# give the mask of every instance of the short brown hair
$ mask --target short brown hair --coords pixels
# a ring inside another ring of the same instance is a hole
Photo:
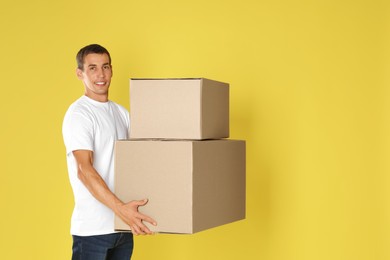
[[[92,53],[103,54],[107,54],[109,58],[109,62],[111,66],[111,58],[109,53],[107,49],[100,45],[96,44],[90,44],[80,49],[76,56],[77,65],[78,69],[83,70],[84,60],[84,59],[87,55]]]

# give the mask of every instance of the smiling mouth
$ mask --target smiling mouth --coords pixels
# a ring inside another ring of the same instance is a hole
[[[106,85],[106,82],[96,82],[95,84],[99,86],[103,86]]]

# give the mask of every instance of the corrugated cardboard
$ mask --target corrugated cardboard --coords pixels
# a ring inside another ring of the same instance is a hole
[[[199,140],[206,139],[217,139],[229,137],[229,84],[202,78],[194,79],[130,79],[130,115],[131,119],[130,134],[130,138],[185,139]]]
[[[154,232],[190,234],[245,218],[245,140],[224,140],[186,141],[167,140],[163,141],[125,140],[116,142],[115,173],[115,193],[121,200],[126,201],[136,200],[146,198],[150,199],[147,205],[139,208],[140,212],[147,214],[158,222],[158,226],[147,225]],[[115,225],[115,230],[129,230],[129,227],[116,216]]]

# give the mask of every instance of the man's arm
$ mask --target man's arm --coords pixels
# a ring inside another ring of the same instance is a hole
[[[119,216],[125,223],[129,225],[134,235],[147,234],[153,234],[143,222],[146,221],[156,226],[156,222],[151,218],[138,212],[138,207],[146,204],[148,200],[134,201],[126,203],[123,202],[112,193],[105,182],[101,177],[93,166],[93,152],[88,150],[77,150],[73,152],[77,165],[78,173],[78,177],[94,197],[102,203],[113,210],[115,214]]]

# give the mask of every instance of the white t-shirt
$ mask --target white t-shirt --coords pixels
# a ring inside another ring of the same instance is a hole
[[[68,171],[71,185],[73,190],[75,203],[71,224],[71,234],[81,236],[101,235],[115,232],[114,229],[114,215],[113,211],[95,199],[81,181],[77,178],[77,167],[75,159],[72,152],[76,150],[88,150],[93,151],[93,166],[101,176],[108,186],[111,191],[114,191],[114,146],[116,139],[128,139],[129,119],[129,114],[125,108],[111,101],[105,102],[99,102],[89,98],[86,96],[82,96],[71,105],[65,115],[63,123],[63,137],[66,148]]]

